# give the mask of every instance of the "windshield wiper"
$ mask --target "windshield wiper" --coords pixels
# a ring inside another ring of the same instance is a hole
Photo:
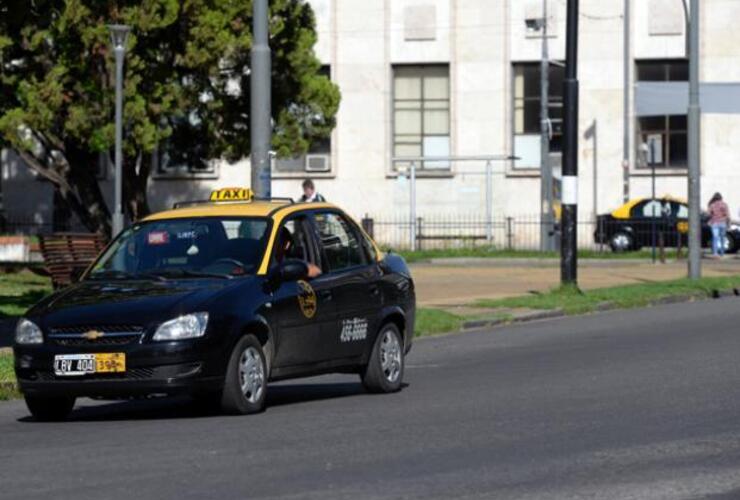
[[[129,280],[146,279],[162,281],[166,279],[165,277],[152,273],[147,272],[135,273],[119,270],[105,270],[91,273],[89,276],[90,279],[99,280],[103,279],[122,280]]]
[[[164,269],[160,270],[152,271],[148,273],[157,275],[157,276],[173,278],[178,277],[192,277],[211,278],[230,279],[234,277],[228,274],[204,272],[185,269]]]

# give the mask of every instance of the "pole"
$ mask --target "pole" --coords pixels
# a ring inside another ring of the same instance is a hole
[[[561,244],[561,284],[577,284],[577,225],[578,173],[578,133],[579,85],[577,77],[578,35],[578,23],[579,17],[578,0],[568,0],[567,7],[566,61],[564,85],[564,137],[563,160],[562,193],[562,224],[563,228]]]
[[[123,101],[122,90],[123,68],[125,49],[124,45],[115,45],[114,50],[116,68],[115,85],[115,150],[114,205],[114,211],[112,221],[112,236],[114,237],[122,231],[124,226],[124,218],[122,208],[122,113]]]
[[[251,187],[256,196],[266,198],[271,197],[271,167],[270,163],[271,123],[271,56],[268,41],[268,0],[253,0],[253,43],[251,53],[251,73],[250,84],[251,92],[250,107],[251,151]]]
[[[540,250],[545,251],[553,251],[552,228],[553,220],[552,207],[553,203],[552,172],[549,159],[550,151],[549,144],[550,134],[549,111],[549,61],[548,38],[548,19],[547,0],[543,0],[542,37],[542,53],[540,69],[541,77],[541,104],[540,111],[541,133],[541,201]]]
[[[655,153],[655,140],[651,139],[649,144],[650,150],[651,177],[652,193],[652,198],[651,229],[652,261],[654,264],[656,261],[656,219],[657,215],[655,212],[656,188]]]
[[[493,242],[492,219],[492,166],[491,161],[487,161],[485,174],[486,176],[486,240],[489,247]]]
[[[631,79],[631,54],[630,50],[631,20],[630,4],[632,0],[624,0],[624,44],[623,53],[624,57],[623,66],[624,81],[623,86],[623,165],[623,200],[626,204],[629,200],[630,156],[630,98],[632,82]]]
[[[689,249],[688,274],[690,279],[699,279],[701,275],[701,246],[700,193],[700,126],[701,112],[699,100],[699,51],[700,9],[698,0],[691,0],[690,26],[689,83],[688,132],[688,188],[689,226],[688,245]]]
[[[411,162],[410,167],[410,174],[409,178],[410,186],[410,232],[409,236],[410,240],[410,247],[412,251],[416,251],[417,247],[416,236],[417,227],[416,212],[416,166],[415,162]]]

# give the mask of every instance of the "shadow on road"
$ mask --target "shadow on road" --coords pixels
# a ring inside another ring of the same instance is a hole
[[[161,397],[146,399],[104,402],[91,406],[82,406],[73,411],[68,420],[84,422],[97,421],[157,420],[166,419],[191,419],[223,416],[217,409],[200,406],[187,396]],[[273,407],[362,395],[366,393],[361,383],[344,383],[320,383],[275,385],[269,387],[267,398],[267,413]],[[17,420],[26,423],[37,423],[30,415]]]

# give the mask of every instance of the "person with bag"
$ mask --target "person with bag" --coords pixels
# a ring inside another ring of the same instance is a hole
[[[720,258],[724,256],[725,252],[725,245],[727,229],[730,222],[729,208],[718,191],[712,197],[709,203],[708,209],[709,215],[709,224],[712,234],[712,255],[716,258]]]

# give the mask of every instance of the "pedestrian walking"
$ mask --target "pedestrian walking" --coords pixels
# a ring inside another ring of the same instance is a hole
[[[730,222],[729,208],[718,191],[711,198],[708,206],[709,218],[709,223],[712,234],[712,253],[714,257],[722,257],[725,253],[725,245],[727,228]]]
[[[305,179],[302,184],[303,194],[300,199],[301,202],[322,202],[326,201],[324,197],[316,191],[313,181],[310,179]]]

